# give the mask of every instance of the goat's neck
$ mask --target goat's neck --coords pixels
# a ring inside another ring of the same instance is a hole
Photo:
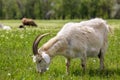
[[[61,39],[58,41],[52,46],[51,47],[48,51],[47,49],[47,53],[50,55],[48,56],[54,57],[54,56],[62,54],[66,49],[67,47],[67,41],[65,39]]]

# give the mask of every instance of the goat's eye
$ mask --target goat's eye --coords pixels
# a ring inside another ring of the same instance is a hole
[[[40,63],[42,60],[37,61]]]

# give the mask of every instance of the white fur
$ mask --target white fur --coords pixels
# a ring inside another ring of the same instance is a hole
[[[85,70],[86,66],[86,63],[87,57],[99,57],[100,61],[100,69],[102,70],[104,67],[104,55],[106,51],[108,43],[107,39],[109,30],[109,26],[107,24],[104,20],[99,18],[95,18],[87,21],[83,21],[79,23],[69,23],[65,24],[61,30],[57,33],[57,35],[46,43],[44,47],[43,45],[40,49],[44,49],[42,51],[38,51],[43,53],[41,54],[43,58],[46,62],[48,65],[50,62],[50,58],[51,60],[54,56],[59,55],[65,56],[67,59],[66,63],[67,68],[67,72],[69,72],[70,60],[70,59],[75,58],[79,58],[81,59],[81,63],[84,70]],[[42,70],[40,69],[38,68],[38,70]],[[46,68],[46,66],[43,67]],[[43,51],[45,52],[42,52]],[[46,52],[48,53],[45,53]],[[41,64],[42,66],[42,63]]]
[[[3,26],[3,30],[11,30],[11,27],[9,26]]]
[[[42,52],[42,57],[46,62],[48,65],[50,62],[50,56],[44,52]],[[36,62],[36,56],[33,55],[32,58],[33,58],[33,62]]]
[[[0,28],[4,30],[11,30],[11,27],[10,26],[6,26],[2,24],[0,24]]]

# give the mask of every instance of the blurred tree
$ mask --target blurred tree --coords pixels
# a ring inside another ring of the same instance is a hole
[[[113,18],[115,18],[120,19],[120,0],[115,0],[114,3],[113,10],[111,16]]]
[[[19,11],[21,14],[21,18],[25,16],[25,4],[22,3],[24,2],[20,0],[16,0],[17,5],[19,9]]]
[[[3,17],[3,2],[4,1],[0,0],[0,19],[4,18]]]
[[[47,15],[51,8],[50,3],[52,2],[49,0],[38,0],[36,1],[35,10],[35,14],[39,15],[39,19],[49,19],[49,16]],[[37,10],[36,11],[36,9],[37,9]]]
[[[6,0],[0,0],[0,18],[7,19],[20,19],[24,17],[32,18],[37,19],[71,19],[88,18],[100,17],[105,18],[111,18],[111,14],[114,0],[28,0],[10,0],[4,1]]]
[[[63,0],[62,3],[62,8],[61,6],[62,10],[62,17],[63,19],[68,18],[72,19],[77,18],[79,18],[79,10],[80,0]]]
[[[33,8],[35,8],[36,0],[30,0],[28,1],[27,2],[25,6],[25,17],[34,18],[35,19],[34,11],[37,10]]]

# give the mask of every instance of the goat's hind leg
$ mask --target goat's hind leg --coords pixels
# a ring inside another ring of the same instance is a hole
[[[100,70],[103,70],[104,68],[104,54],[101,49],[98,56],[100,60]]]
[[[84,73],[86,70],[86,59],[84,58],[82,59],[81,60],[81,65],[83,69]]]
[[[66,73],[69,74],[69,70],[70,64],[70,59],[68,57],[66,60]]]
[[[84,73],[86,70],[86,59],[87,61],[86,53],[84,53],[81,59],[81,65],[83,69]]]

